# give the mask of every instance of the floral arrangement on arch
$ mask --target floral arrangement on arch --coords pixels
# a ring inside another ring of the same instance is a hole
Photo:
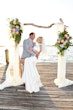
[[[70,36],[66,30],[64,30],[64,32],[59,33],[59,34],[56,44],[55,42],[55,47],[57,47],[58,51],[59,56],[60,55],[64,55],[64,51],[68,49],[69,47],[69,45],[70,47],[72,43],[71,42],[72,37]]]
[[[15,19],[13,19],[10,21],[9,22],[10,27],[9,25],[10,29],[10,38],[13,38],[16,44],[17,42],[19,44],[21,40],[21,36],[23,32],[21,24],[17,18]]]

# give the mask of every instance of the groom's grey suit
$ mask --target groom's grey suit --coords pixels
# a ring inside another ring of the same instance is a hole
[[[33,49],[34,45],[33,41],[29,38],[27,40],[26,38],[23,42],[23,52],[21,57],[22,59],[33,56],[37,56],[36,55],[33,51],[28,49],[30,47],[32,47]]]

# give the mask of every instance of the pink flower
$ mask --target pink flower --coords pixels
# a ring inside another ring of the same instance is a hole
[[[66,38],[70,37],[66,34],[63,36]]]
[[[63,45],[65,46],[66,44],[64,41]]]
[[[15,28],[14,29],[13,27],[12,32],[15,32]]]
[[[19,34],[19,32],[16,32],[16,34]]]
[[[64,40],[61,40],[61,43],[64,43]]]
[[[69,36],[66,38],[69,39]]]

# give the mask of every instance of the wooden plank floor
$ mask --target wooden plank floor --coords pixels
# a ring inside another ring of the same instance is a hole
[[[44,86],[41,88],[40,92],[36,93],[29,94],[29,93],[25,91],[25,89],[23,85],[17,87],[13,87],[5,88],[4,90],[0,91],[0,110],[73,110],[73,85],[67,87],[61,88],[62,89],[56,87],[54,84],[54,79],[56,78],[57,72],[57,63],[49,63],[45,62],[47,63],[38,63],[37,67],[41,78],[41,80]],[[73,63],[67,63],[67,78],[73,80]],[[0,68],[0,81],[3,81],[5,78],[5,72],[7,67],[5,66],[1,67]]]

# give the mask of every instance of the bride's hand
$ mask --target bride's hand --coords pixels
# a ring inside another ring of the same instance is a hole
[[[40,53],[41,52],[37,52],[36,55],[37,59],[38,57]]]

